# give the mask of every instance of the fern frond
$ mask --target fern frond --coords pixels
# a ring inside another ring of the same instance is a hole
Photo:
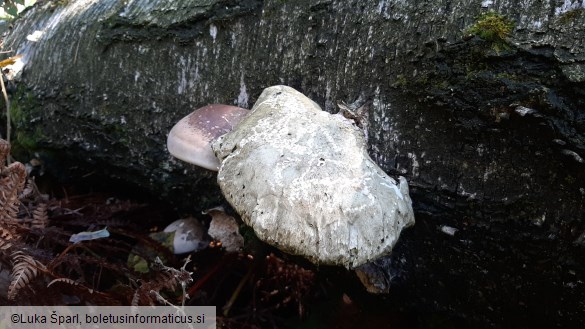
[[[21,251],[17,251],[12,254],[14,264],[11,275],[11,283],[8,290],[8,300],[14,300],[19,290],[28,285],[39,273],[39,269],[44,271],[45,267],[44,265],[30,256],[25,254]]]
[[[17,235],[8,228],[9,227],[0,226],[0,250],[6,250],[13,246],[13,241],[17,240]]]
[[[8,222],[15,222],[20,204],[18,196],[24,188],[26,177],[26,170],[24,165],[20,162],[16,162],[7,167],[4,167],[2,175],[0,178],[0,220]]]
[[[10,165],[7,168],[13,181],[16,188],[17,195],[21,193],[23,191],[26,181],[27,174],[26,172],[26,168],[22,163],[18,162],[15,162]]]
[[[19,204],[18,199],[14,192],[16,188],[12,181],[10,176],[0,177],[0,220],[7,222],[15,222],[18,211]]]
[[[91,294],[95,293],[94,292],[94,290],[89,288],[74,280],[67,278],[58,278],[53,280],[47,284],[47,288],[54,284],[55,283],[60,282],[72,285],[77,287],[81,287],[85,289]]]
[[[42,229],[46,227],[47,227],[48,221],[47,204],[45,203],[40,203],[33,212],[33,219],[31,224],[32,228]]]

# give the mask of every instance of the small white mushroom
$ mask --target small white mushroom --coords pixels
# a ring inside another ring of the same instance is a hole
[[[208,241],[205,236],[206,229],[199,221],[193,218],[186,218],[177,220],[167,226],[164,230],[165,233],[174,233],[172,244],[172,249],[174,254],[181,254],[204,249],[208,246]]]
[[[196,110],[179,121],[171,130],[168,136],[167,143],[168,150],[174,157],[210,170],[217,171],[219,166],[219,162],[215,156],[210,146],[211,141],[228,132],[247,115],[249,111],[239,107],[220,104],[211,104]]]

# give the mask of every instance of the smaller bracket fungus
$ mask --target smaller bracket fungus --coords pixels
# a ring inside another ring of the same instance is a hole
[[[218,104],[212,104],[196,110],[179,121],[171,130],[167,139],[167,147],[169,152],[175,157],[179,159],[213,171],[218,171],[219,163],[210,146],[211,141],[220,136],[228,132],[250,112],[240,107]]]
[[[395,244],[403,228],[414,224],[414,216],[406,178],[400,177],[398,182],[383,172],[369,156],[363,131],[351,120],[341,115],[333,115],[321,110],[317,104],[299,92],[287,86],[274,86],[264,90],[248,115],[231,131],[212,142],[212,147],[221,163],[218,174],[218,182],[224,195],[246,224],[250,225],[260,239],[286,252],[303,256],[318,264],[342,265],[351,268],[364,264],[390,252]]]

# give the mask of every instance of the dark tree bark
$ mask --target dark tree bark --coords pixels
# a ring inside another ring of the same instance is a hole
[[[407,176],[417,214],[417,226],[405,234],[392,256],[398,293],[408,304],[453,311],[489,325],[520,324],[540,319],[557,325],[583,323],[584,272],[583,251],[585,244],[585,99],[583,89],[585,82],[585,11],[580,1],[385,1],[315,1],[249,0],[153,1],[78,0],[63,6],[37,5],[18,20],[3,46],[23,55],[12,111],[17,144],[39,152],[56,151],[70,163],[85,164],[76,174],[95,171],[135,184],[196,212],[221,199],[212,174],[172,159],[165,149],[166,134],[177,120],[196,108],[211,103],[234,104],[250,108],[264,88],[276,84],[290,85],[313,99],[327,111],[336,112],[335,102],[372,101],[369,136],[371,157],[387,172]],[[564,296],[565,300],[551,310],[541,303],[548,296]],[[489,11],[495,11],[496,27],[481,25]],[[460,230],[452,237],[438,230],[444,224]],[[480,30],[495,29],[503,34],[492,38]],[[43,33],[37,42],[26,40],[35,30]],[[507,318],[510,309],[523,316]],[[511,34],[506,34],[506,22],[512,22]]]

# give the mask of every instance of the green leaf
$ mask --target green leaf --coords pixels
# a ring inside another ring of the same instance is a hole
[[[10,5],[6,5],[5,9],[6,13],[12,16],[17,16],[18,12],[17,7],[15,5],[11,4]]]

